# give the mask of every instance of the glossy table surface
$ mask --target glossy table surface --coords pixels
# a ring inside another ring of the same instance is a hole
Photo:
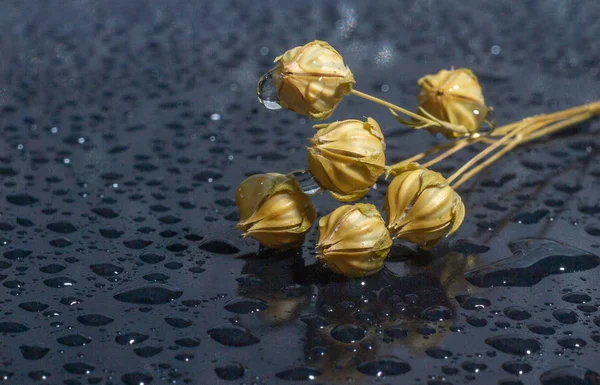
[[[289,111],[267,111],[256,99],[256,82],[272,65],[273,58],[290,48],[320,38],[338,49],[355,75],[357,89],[414,109],[418,77],[449,67],[470,67],[477,74],[500,124],[600,99],[600,4],[596,1],[405,1],[391,2],[111,1],[68,0],[60,1],[0,2],[0,381],[15,384],[276,384],[283,383],[358,384],[599,384],[600,306],[599,279],[600,204],[599,121],[592,121],[518,149],[459,189],[467,210],[466,221],[455,235],[428,252],[397,242],[383,271],[369,278],[347,280],[330,273],[314,259],[315,227],[301,249],[282,253],[260,252],[256,241],[242,238],[234,227],[238,218],[234,199],[236,187],[243,178],[257,172],[288,172],[306,167],[306,138],[313,136],[312,122]],[[386,139],[388,164],[405,158],[445,139],[401,127],[384,108],[348,95],[331,119],[374,117],[380,122]],[[465,150],[436,168],[446,175],[475,153]],[[365,199],[382,209],[387,183],[382,178]],[[324,193],[313,199],[321,216],[339,205]]]

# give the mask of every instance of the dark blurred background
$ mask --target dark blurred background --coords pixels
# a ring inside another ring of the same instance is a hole
[[[538,254],[540,283],[483,290],[467,283],[462,274],[474,268],[511,256],[507,243],[523,237],[546,237],[582,249],[570,253],[594,259],[600,233],[598,121],[588,123],[518,149],[460,189],[467,208],[467,219],[455,237],[429,253],[397,245],[384,272],[365,280],[340,280],[314,264],[314,228],[302,249],[280,254],[257,255],[259,245],[236,232],[235,188],[243,178],[257,172],[287,172],[306,167],[306,138],[313,135],[312,122],[291,112],[266,110],[256,99],[256,82],[281,52],[315,39],[329,41],[342,55],[357,79],[355,88],[414,109],[419,77],[449,67],[470,67],[480,78],[488,104],[494,106],[499,124],[600,99],[600,3],[594,0],[500,1],[160,1],[92,0],[5,1],[0,2],[0,253],[0,382],[68,384],[224,383],[271,384],[293,380],[320,382],[453,384],[562,384],[569,377],[596,384],[597,374],[569,367],[555,376],[554,368],[576,363],[594,370],[598,361],[597,270],[548,277],[551,263]],[[389,164],[445,140],[401,127],[385,109],[350,96],[343,101],[331,120],[371,116],[379,121],[386,137]],[[521,336],[515,344],[540,344],[533,355],[498,351],[485,340],[500,333]],[[474,154],[468,151],[442,163],[438,170],[447,173]],[[386,182],[382,180],[365,199],[382,208]],[[322,216],[339,204],[325,194],[314,199]],[[464,305],[464,295],[477,297],[485,306]],[[554,334],[531,333],[532,326],[550,326]],[[508,316],[511,307],[526,310],[530,317]],[[557,309],[576,319],[568,324],[555,315]],[[378,371],[391,377],[376,381]]]

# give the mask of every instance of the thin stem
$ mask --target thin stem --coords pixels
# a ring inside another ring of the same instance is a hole
[[[362,92],[354,89],[352,89],[351,94],[373,102],[377,103],[386,107],[393,110],[397,111],[410,117],[414,119],[424,123],[430,126],[440,126],[437,122],[422,116],[398,106],[381,99]]]
[[[455,146],[451,147],[450,149],[439,155],[435,158],[423,164],[424,167],[429,167],[434,165],[444,159],[450,156],[464,148],[478,141],[477,138],[473,140],[464,140],[457,142]]]
[[[509,152],[517,146],[523,142],[518,138],[503,148],[479,165],[466,173],[456,182],[451,186],[455,189],[467,181],[472,177],[496,161]]]
[[[448,183],[450,183],[466,171],[480,160],[495,150],[509,141],[523,129],[528,126],[522,126],[518,129],[516,129],[486,148],[466,163],[447,179]]]

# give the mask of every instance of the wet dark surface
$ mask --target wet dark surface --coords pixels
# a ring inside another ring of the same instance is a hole
[[[256,100],[256,82],[278,53],[316,38],[327,40],[341,52],[357,79],[356,88],[412,108],[419,76],[444,68],[470,66],[480,77],[488,103],[495,107],[499,123],[600,99],[598,1],[410,1],[363,5],[352,2],[272,2],[108,1],[1,1],[0,6],[0,255],[0,380],[10,384],[264,384],[295,383],[518,384],[598,384],[600,353],[599,271],[600,209],[598,120],[517,150],[461,189],[468,216],[455,237],[428,253],[396,245],[383,272],[364,280],[343,280],[314,263],[315,228],[300,251],[259,254],[256,242],[242,239],[236,229],[235,187],[246,176],[256,172],[286,172],[306,167],[306,138],[312,135],[311,122],[288,111],[266,111]],[[423,132],[408,132],[384,109],[347,96],[332,119],[375,117],[386,135],[388,163],[399,160],[442,140]],[[338,205],[327,195],[314,198],[321,216]],[[365,199],[383,208],[384,180]],[[466,151],[437,169],[447,173],[472,154]]]

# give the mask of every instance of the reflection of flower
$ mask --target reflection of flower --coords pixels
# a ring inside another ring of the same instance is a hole
[[[302,286],[298,284],[305,269],[303,260],[300,255],[300,249],[293,249],[285,252],[271,252],[265,249],[261,254],[244,256],[245,264],[242,270],[243,277],[238,280],[239,284],[238,289],[239,294],[246,297],[259,299],[268,303],[268,308],[258,313],[261,320],[269,324],[282,324],[290,322],[298,318],[303,308],[308,304],[312,288],[308,286]]]
[[[310,172],[321,187],[329,191],[335,199],[344,202],[354,201],[364,197],[385,170],[385,144],[383,135],[379,126],[373,118],[367,118],[366,122],[358,120],[349,120],[339,121],[328,124],[316,125],[318,132],[310,139],[311,145],[308,149],[308,164]]]
[[[351,277],[359,277],[374,274],[382,268],[386,257],[392,244],[390,236],[382,217],[377,209],[371,204],[362,204],[341,206],[319,220],[319,240],[317,244],[317,257],[336,273]]]
[[[359,364],[386,356],[396,356],[402,359],[398,352],[399,347],[406,346],[415,354],[424,354],[426,349],[439,345],[455,321],[457,312],[453,298],[457,295],[467,293],[467,283],[463,277],[464,273],[478,263],[475,255],[452,254],[435,258],[423,251],[418,255],[411,254],[408,263],[391,262],[378,273],[368,277],[356,279],[341,279],[316,264],[305,266],[299,249],[280,253],[265,249],[258,254],[243,257],[245,262],[239,282],[238,293],[243,296],[261,299],[269,303],[269,308],[257,314],[261,321],[269,325],[295,322],[306,331],[304,350],[305,366],[317,368],[323,373],[316,379],[327,383],[343,381]],[[405,260],[407,248],[394,247],[388,258],[392,261]],[[403,274],[399,275],[391,271],[397,267],[403,268]],[[360,381],[365,376],[355,376],[355,381]]]

